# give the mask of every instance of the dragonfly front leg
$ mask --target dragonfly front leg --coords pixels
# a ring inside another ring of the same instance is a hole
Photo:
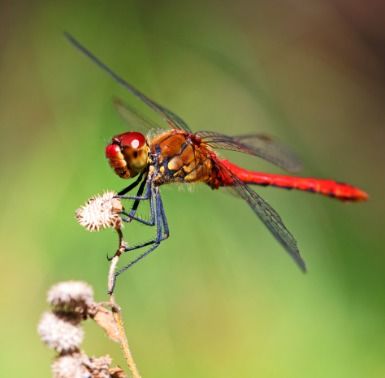
[[[136,218],[135,215],[141,201],[142,200],[136,199],[133,204],[129,213],[127,216],[132,220],[135,219],[139,221],[140,221],[137,216]],[[146,182],[147,181],[143,181],[140,186],[138,190],[137,195],[139,197],[141,197],[145,188]],[[151,195],[150,193],[149,195]],[[150,183],[149,184],[150,186]]]
[[[127,193],[131,191],[133,189],[139,184],[143,177],[143,174],[145,173],[141,173],[135,181],[125,188],[118,193],[118,196],[122,196]],[[146,181],[145,179],[144,181]]]
[[[153,207],[151,207],[151,202],[153,186],[152,178],[155,174],[153,171],[152,173],[146,172],[144,179],[138,189],[136,196],[127,196],[121,195],[127,193],[128,190],[124,190],[119,193],[119,198],[123,199],[127,199],[134,200],[134,203],[129,213],[122,211],[121,214],[125,216],[122,220],[126,222],[131,222],[133,219],[143,224],[150,226],[155,226],[155,218],[153,212]],[[151,216],[151,220],[149,221],[135,215],[139,205],[142,200],[150,200]],[[155,172],[158,172],[159,166],[158,159],[155,159]],[[159,145],[157,148],[157,153],[160,154]],[[144,196],[143,193],[146,187],[146,192]],[[140,182],[139,178],[136,182]]]
[[[156,236],[154,239],[125,248],[124,252],[128,252],[136,250],[156,243],[168,237],[169,231],[167,221],[165,215],[162,201],[160,195],[158,187],[152,187],[151,190],[152,194],[150,198],[150,220],[146,221],[139,218],[142,223],[151,226],[156,226]]]
[[[129,213],[124,210],[120,212],[120,216],[123,222],[130,222],[134,219],[138,221],[146,224],[153,225],[154,221],[148,222],[138,217],[134,217],[141,200],[147,200],[151,198],[150,181],[149,183],[147,171],[146,173],[141,173],[137,179],[127,187],[120,191],[116,196],[116,198],[123,199],[130,199],[135,201]],[[119,245],[118,249],[111,258],[107,253],[107,260],[110,261],[113,259],[113,256],[120,255],[122,252],[122,248],[124,248],[126,244],[123,239],[123,235],[122,230],[118,228],[117,230],[119,238]],[[134,196],[125,196],[125,194],[129,192],[133,189],[139,185],[140,182],[140,185],[136,195]],[[148,184],[146,194],[147,195],[143,196],[144,189],[147,183]]]
[[[152,210],[151,212],[151,219],[149,221],[135,215],[139,205],[141,201],[146,200],[150,200],[150,206],[151,204],[151,189],[152,183],[149,181],[143,181],[139,188],[136,196],[118,196],[122,199],[127,199],[134,200],[133,206],[132,206],[130,211],[128,212],[124,210],[121,213],[122,217],[121,217],[124,222],[130,222],[133,220],[135,220],[146,225],[153,226],[155,222]],[[146,192],[144,196],[143,193],[146,186]],[[151,210],[151,205],[150,208]]]

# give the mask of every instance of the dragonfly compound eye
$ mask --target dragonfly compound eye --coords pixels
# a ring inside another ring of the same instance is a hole
[[[120,146],[114,143],[112,143],[108,145],[107,146],[105,150],[106,157],[109,159],[119,159],[121,154]]]
[[[126,148],[128,147],[134,149],[139,149],[143,147],[146,143],[146,139],[145,139],[144,135],[138,132],[127,132],[114,137],[119,141],[122,148]]]
[[[144,170],[148,166],[149,158],[149,147],[143,134],[136,132],[127,132],[116,136],[112,139],[112,143],[106,147],[106,156],[109,160],[111,166],[120,177],[125,178],[130,178],[135,176]]]

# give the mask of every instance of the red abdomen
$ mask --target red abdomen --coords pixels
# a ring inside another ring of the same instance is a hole
[[[237,166],[226,160],[220,160],[221,164],[223,165],[242,182],[249,184],[253,184],[265,186],[272,186],[281,188],[301,190],[316,193],[346,201],[363,201],[368,199],[367,193],[358,188],[348,184],[336,182],[336,181],[324,179],[297,177],[282,175],[270,174],[266,173],[250,171]],[[234,185],[234,181],[231,176],[224,173],[222,176],[221,186],[227,186]]]

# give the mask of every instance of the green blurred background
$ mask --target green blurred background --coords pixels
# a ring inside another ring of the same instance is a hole
[[[312,195],[269,188],[257,189],[279,212],[297,239],[310,272],[303,276],[274,239],[242,201],[197,185],[192,193],[170,186],[161,190],[171,230],[171,237],[150,257],[119,278],[116,295],[124,311],[129,339],[143,377],[385,377],[385,331],[384,176],[385,36],[383,2],[372,0],[364,2],[342,0],[278,1],[205,1],[183,2],[175,1],[68,1],[0,2],[0,103],[2,200],[0,213],[2,250],[0,270],[1,301],[0,376],[24,376],[49,377],[52,354],[40,341],[35,330],[41,313],[46,309],[45,296],[49,287],[60,280],[79,279],[92,283],[98,300],[106,300],[107,252],[114,252],[117,237],[109,230],[95,234],[88,233],[75,222],[73,211],[92,195],[107,189],[119,190],[126,184],[111,171],[104,156],[104,147],[111,136],[128,129],[113,110],[112,98],[117,95],[158,121],[158,119],[67,43],[61,32],[68,31],[145,93],[182,116],[195,131],[205,129],[228,133],[266,132],[277,136],[300,154],[305,164],[304,174],[347,181],[366,189],[371,195],[369,203],[347,204]],[[108,340],[96,326],[87,323],[84,349],[91,355],[111,354],[116,362],[124,366],[119,347]],[[257,170],[280,171],[256,159],[230,154],[234,161]],[[150,235],[143,227],[129,225],[125,231],[130,242],[141,241]]]

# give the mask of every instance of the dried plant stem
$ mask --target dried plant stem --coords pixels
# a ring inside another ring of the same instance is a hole
[[[117,264],[119,260],[120,254],[117,253],[111,260],[110,265],[108,277],[108,293],[112,298],[114,289],[115,283],[115,272]]]
[[[125,360],[133,378],[141,378],[140,374],[137,367],[132,354],[130,350],[126,334],[124,327],[122,315],[120,307],[116,302],[113,293],[115,282],[115,275],[116,267],[120,257],[124,250],[124,242],[122,237],[122,233],[119,225],[116,229],[119,236],[119,247],[113,258],[111,260],[108,277],[108,292],[110,296],[110,302],[114,318],[118,329],[119,337],[119,341],[124,354]]]
[[[141,378],[140,374],[137,367],[132,354],[130,350],[125,331],[122,318],[121,311],[118,305],[116,304],[115,299],[113,293],[110,296],[110,302],[112,306],[113,310],[113,315],[117,325],[119,334],[120,344],[124,354],[127,365],[131,373],[133,378]]]

